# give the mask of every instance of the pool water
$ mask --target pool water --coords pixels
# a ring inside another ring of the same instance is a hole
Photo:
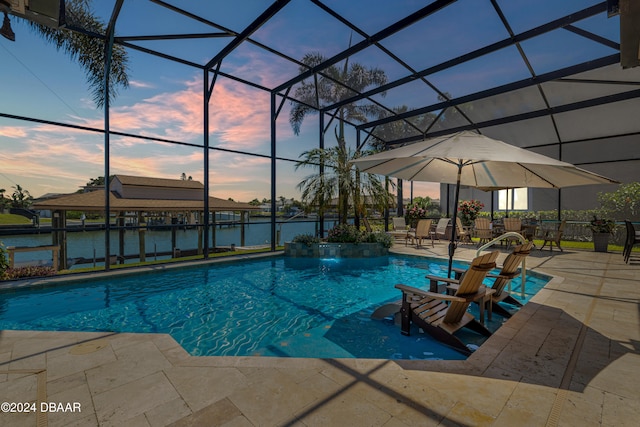
[[[413,331],[410,337],[402,336],[392,318],[373,320],[369,317],[378,306],[400,299],[402,293],[393,287],[397,282],[419,287],[429,287],[424,274],[446,275],[445,260],[403,256],[390,256],[370,259],[297,259],[281,257],[166,270],[161,272],[144,273],[51,286],[0,291],[0,329],[169,333],[191,354],[198,356],[270,356],[289,357],[413,359],[464,359],[463,355],[434,340],[428,335]],[[542,288],[549,278],[528,273],[525,301]],[[480,345],[485,338],[472,332],[459,337],[466,343]],[[488,328],[495,329],[505,320],[495,314]],[[518,277],[512,283],[513,295],[519,297],[520,283]]]

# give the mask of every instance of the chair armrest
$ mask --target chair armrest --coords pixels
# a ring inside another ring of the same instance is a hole
[[[453,284],[459,284],[459,280],[451,278],[442,277],[433,275],[426,275],[425,278],[435,282],[441,282]]]
[[[431,298],[441,300],[461,302],[466,302],[467,299],[455,296],[430,292],[413,287],[401,284],[396,284],[394,288],[400,289],[404,295],[412,295],[419,296],[423,298]]]
[[[509,274],[487,274],[486,278],[501,278],[512,279],[519,276],[521,273],[520,269],[519,268],[516,272]]]

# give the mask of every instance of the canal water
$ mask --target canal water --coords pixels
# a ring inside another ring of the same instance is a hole
[[[104,232],[99,230],[95,231],[67,231],[68,259],[75,260],[84,259],[86,263],[96,259],[104,258]],[[244,225],[245,246],[271,245],[271,232],[270,221],[263,219],[253,219],[248,223]],[[316,222],[307,220],[294,220],[276,224],[277,236],[280,240],[275,243],[280,245],[292,240],[297,234],[316,234]],[[170,229],[152,230],[145,231],[145,243],[147,255],[153,259],[155,253],[172,252],[172,234]],[[6,235],[0,236],[0,240],[5,246],[28,247],[52,245],[52,233],[44,232],[39,234],[28,234]],[[233,225],[215,226],[215,247],[241,246],[241,225]],[[176,231],[176,248],[183,250],[198,249],[198,231],[194,228],[181,228]],[[15,254],[16,265],[33,264],[46,264],[51,262],[52,258],[51,251],[38,251],[36,252],[19,252]],[[137,256],[139,252],[139,237],[136,229],[127,229],[124,233],[124,239],[125,255]],[[110,240],[110,251],[112,255],[119,253],[119,231],[111,231]],[[333,226],[333,221],[324,221],[327,229]]]

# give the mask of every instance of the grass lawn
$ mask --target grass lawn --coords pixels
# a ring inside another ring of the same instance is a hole
[[[20,215],[8,214],[0,214],[0,225],[15,225],[32,224],[32,221],[25,217]]]

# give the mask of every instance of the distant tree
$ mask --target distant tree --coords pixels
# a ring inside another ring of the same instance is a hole
[[[77,61],[84,70],[94,101],[98,107],[104,107],[106,96],[104,90],[104,71],[105,67],[104,38],[97,37],[63,28],[55,29],[31,21],[27,21],[30,26],[46,40],[55,45],[58,50],[62,50],[73,59]],[[93,33],[97,35],[104,35],[106,31],[106,25],[98,19],[91,10],[91,0],[66,0],[65,5],[65,14],[67,26],[80,28],[89,33]],[[115,99],[119,89],[128,87],[128,77],[127,73],[128,59],[125,47],[114,44],[111,57],[109,100]]]
[[[183,172],[180,177],[181,180],[185,180],[192,181],[192,176],[188,176]]]
[[[87,188],[97,188],[104,187],[105,183],[105,181],[104,176],[100,176],[96,178],[90,178],[90,180],[86,183],[84,187]],[[115,175],[110,175],[109,180],[110,182],[114,177]],[[86,190],[82,189],[81,189],[76,192],[80,193]]]
[[[13,187],[14,191],[12,195],[12,200],[11,205],[15,208],[28,208],[33,203],[33,198],[27,190],[22,188],[19,184],[15,184],[17,185]]]
[[[4,211],[10,204],[10,199],[4,197],[6,196],[4,195],[6,191],[5,189],[0,189],[0,212],[4,212]]]
[[[263,203],[261,202],[256,198],[255,198],[249,202],[250,205],[255,206],[259,206]]]

